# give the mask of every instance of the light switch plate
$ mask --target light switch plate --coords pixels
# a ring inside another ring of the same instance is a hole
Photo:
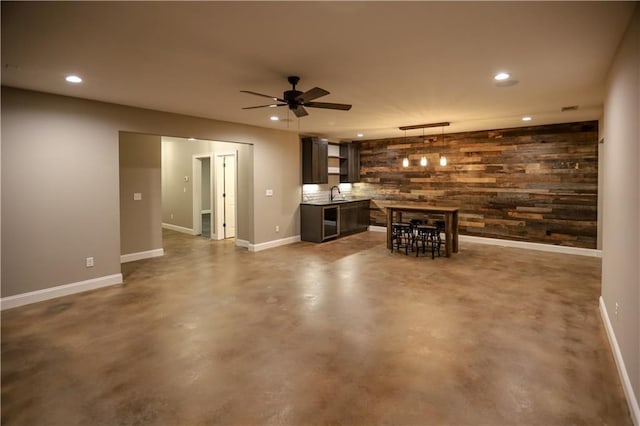
[[[273,196],[273,190],[271,189],[267,189],[265,193],[265,195],[269,197]]]
[[[140,193],[134,193],[133,196],[134,201],[138,201],[142,200],[142,194]]]

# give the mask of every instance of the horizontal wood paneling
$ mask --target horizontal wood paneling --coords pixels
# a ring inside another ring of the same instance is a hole
[[[590,248],[596,248],[598,160],[597,155],[598,121],[585,122],[448,134],[436,136],[416,136],[360,141],[361,182],[353,186],[353,195],[373,198],[371,217],[371,224],[385,226],[386,217],[382,207],[390,201],[415,202],[428,202],[436,205],[460,207],[460,234]],[[440,166],[438,159],[442,151],[448,157],[448,166]],[[419,166],[419,160],[424,155],[429,159],[426,167]],[[402,160],[406,155],[410,160],[410,167],[402,168]]]

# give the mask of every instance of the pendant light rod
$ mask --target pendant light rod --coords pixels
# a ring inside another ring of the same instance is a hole
[[[398,128],[401,130],[409,130],[423,128],[439,127],[448,126],[450,125],[450,122],[441,122],[439,123],[433,123],[416,125],[406,126],[402,126]]]

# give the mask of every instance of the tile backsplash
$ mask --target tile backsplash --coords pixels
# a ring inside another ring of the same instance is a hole
[[[302,196],[302,202],[327,201],[330,197],[330,188],[334,185],[330,184],[321,184],[319,185],[303,185]],[[352,185],[348,183],[343,183],[338,185],[340,190],[339,194],[334,188],[334,199],[342,199],[352,197]]]

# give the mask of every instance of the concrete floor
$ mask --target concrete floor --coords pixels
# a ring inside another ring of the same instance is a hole
[[[385,234],[368,232],[322,244],[298,243],[257,253],[235,248],[232,241],[213,241],[165,231],[166,256],[122,265],[126,284],[2,312],[2,425],[375,425],[632,425],[599,313],[600,259],[463,243],[453,258],[413,258],[385,250]]]

